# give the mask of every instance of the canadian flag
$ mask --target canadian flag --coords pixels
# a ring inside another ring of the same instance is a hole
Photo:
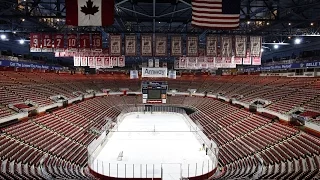
[[[66,0],[66,24],[68,25],[79,26],[103,26],[112,25],[114,21],[114,0]]]

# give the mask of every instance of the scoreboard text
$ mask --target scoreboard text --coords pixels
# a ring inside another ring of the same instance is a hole
[[[166,103],[168,86],[167,82],[151,82],[146,81],[142,82],[142,93],[143,103]]]

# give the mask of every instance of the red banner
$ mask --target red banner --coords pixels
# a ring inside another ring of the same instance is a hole
[[[90,51],[90,34],[80,34],[80,40],[79,51],[82,52]]]
[[[54,37],[54,48],[56,49],[53,49],[57,52],[65,51],[64,50],[64,35],[62,34],[55,34]]]
[[[52,39],[52,35],[50,34],[42,34],[42,52],[53,52],[52,46],[53,44]]]
[[[78,48],[76,47],[78,47],[77,44],[78,46],[77,39],[77,34],[68,34],[67,37],[68,42],[67,43],[68,51],[71,52],[76,52]]]
[[[30,36],[30,52],[41,52],[41,34],[39,33],[31,33]]]
[[[102,38],[101,34],[92,34],[92,50],[95,51],[102,51]]]

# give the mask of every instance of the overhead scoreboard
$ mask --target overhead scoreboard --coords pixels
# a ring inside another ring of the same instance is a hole
[[[142,85],[142,101],[144,104],[149,103],[166,103],[167,97],[168,83],[163,81],[157,82],[143,81],[141,87]]]

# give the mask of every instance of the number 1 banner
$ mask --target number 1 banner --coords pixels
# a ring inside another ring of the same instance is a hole
[[[79,50],[81,52],[86,52],[90,51],[90,34],[81,34],[79,35],[80,39],[80,43]]]

